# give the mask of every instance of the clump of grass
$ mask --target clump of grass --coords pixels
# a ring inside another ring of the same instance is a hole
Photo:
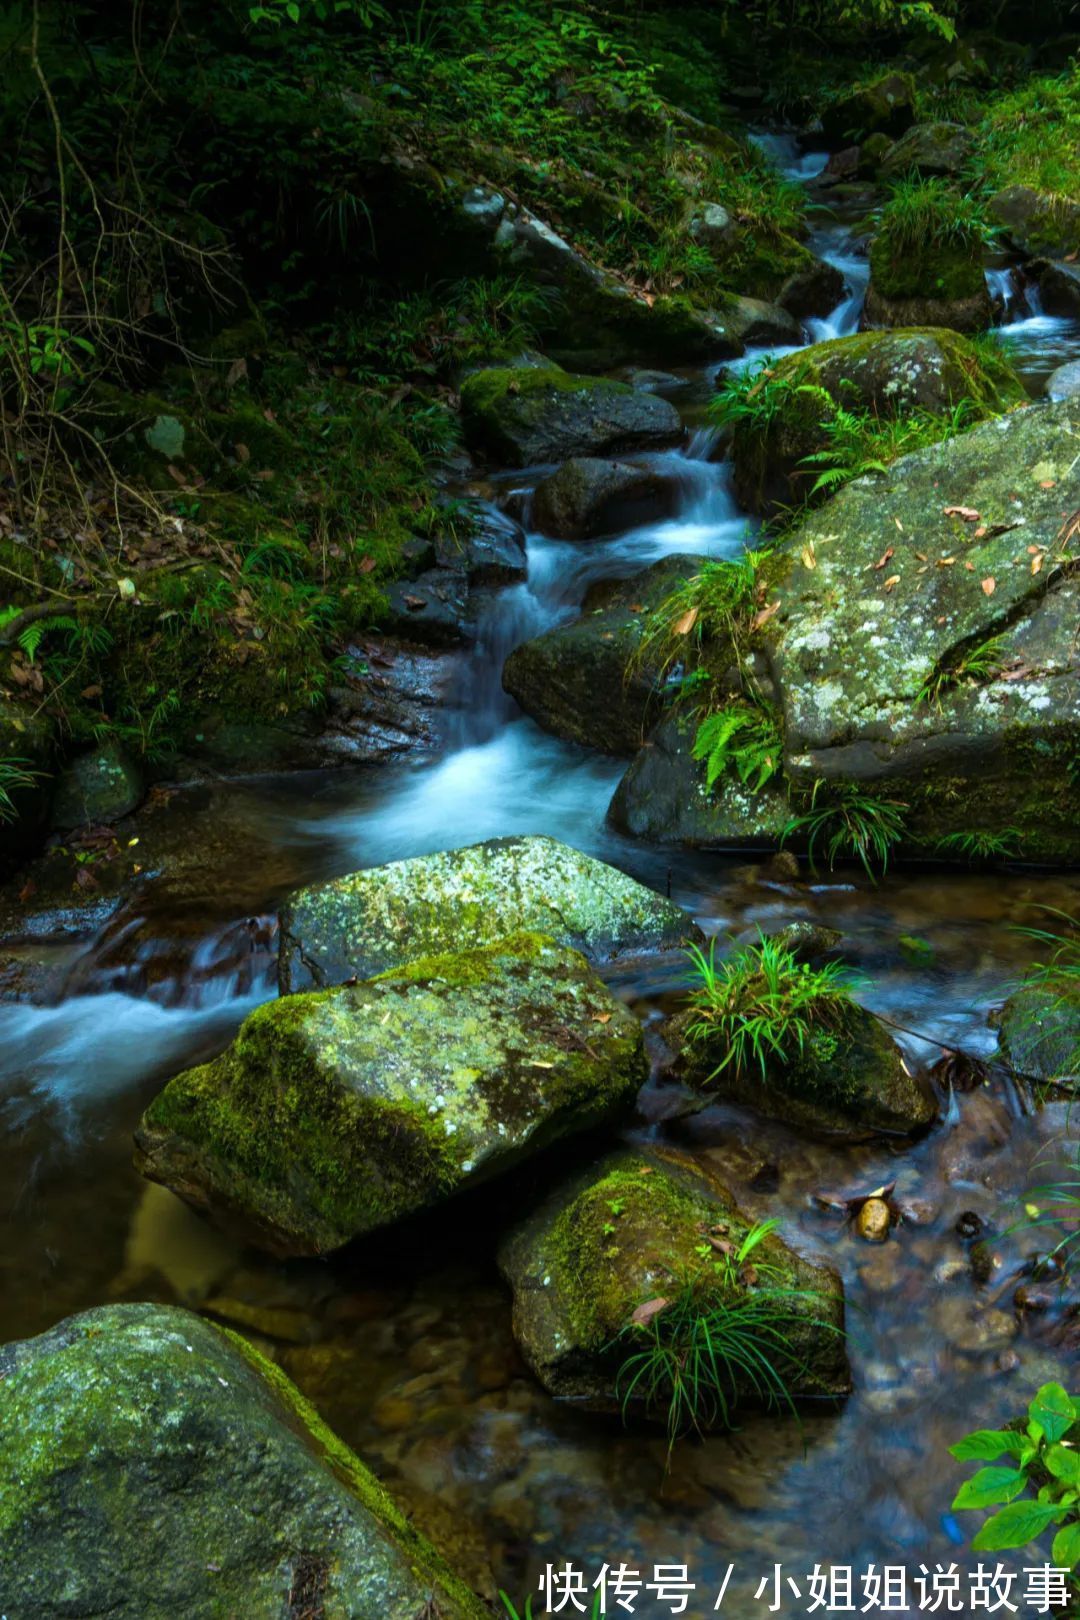
[[[717,1060],[708,1077],[709,1081],[728,1070],[736,1079],[756,1074],[765,1080],[772,1066],[790,1066],[814,1055],[822,1040],[831,1051],[836,1035],[844,1029],[854,1005],[853,989],[857,981],[845,965],[833,962],[817,966],[798,960],[792,950],[761,934],[757,944],[742,947],[720,963],[715,960],[715,941],[711,941],[707,955],[694,945],[689,952],[698,983],[690,992],[689,1004],[694,1017],[688,1028],[688,1040],[701,1045]]]
[[[795,835],[806,835],[808,856],[813,866],[817,848],[822,847],[831,871],[840,859],[856,858],[873,881],[886,870],[891,852],[904,835],[906,804],[897,800],[881,799],[854,785],[828,786],[820,777],[814,784],[808,810],[792,818],[785,827],[781,839],[782,845]]]
[[[894,256],[918,255],[928,249],[954,249],[974,252],[995,233],[981,197],[974,191],[960,191],[938,176],[922,177],[913,173],[895,182],[877,218],[877,236],[884,238]]]
[[[671,1297],[647,1320],[629,1324],[620,1337],[642,1346],[626,1357],[617,1374],[616,1389],[625,1417],[633,1401],[641,1401],[648,1415],[664,1415],[670,1449],[681,1436],[732,1426],[737,1406],[748,1395],[768,1410],[796,1412],[792,1386],[807,1373],[809,1364],[793,1343],[796,1327],[805,1331],[814,1293],[780,1286],[777,1271],[755,1252],[779,1223],[770,1220],[753,1225],[740,1242],[719,1258],[710,1244],[701,1245],[702,1265],[675,1278]],[[839,1332],[831,1323],[813,1321],[813,1325]]]
[[[901,457],[958,435],[982,419],[973,400],[964,398],[940,414],[922,409],[894,417],[883,417],[869,410],[852,410],[840,405],[833,406],[831,417],[823,417],[820,427],[827,440],[825,447],[802,458],[800,465],[821,468],[809,494],[811,498],[821,492],[830,492],[855,479],[871,473],[886,473],[890,463]]]
[[[956,854],[971,862],[982,862],[1012,859],[1018,854],[1023,835],[1019,829],[1010,827],[998,832],[982,830],[959,831],[936,838],[933,845],[935,852],[948,855]]]
[[[19,791],[33,787],[38,775],[30,766],[30,762],[20,757],[0,757],[0,822],[10,822],[16,819],[18,812],[12,796]]]
[[[989,638],[941,664],[928,679],[918,694],[916,701],[939,705],[944,695],[964,685],[976,685],[995,679],[1004,667],[1003,652],[1007,639],[1003,634]]]
[[[749,703],[731,703],[709,714],[699,724],[692,747],[693,759],[706,762],[706,787],[710,792],[719,777],[731,770],[744,785],[758,793],[781,769],[783,753],[781,731],[774,714]]]
[[[708,559],[698,573],[683,581],[649,614],[640,640],[630,662],[630,672],[641,667],[655,668],[658,680],[663,681],[676,664],[693,665],[704,644],[723,638],[730,642],[740,661],[750,637],[750,624],[756,604],[758,570],[768,554],[765,550],[747,550],[734,559]]]
[[[811,397],[829,411],[833,409],[832,396],[821,386],[806,381],[809,369],[808,361],[801,361],[791,368],[779,369],[771,355],[756,366],[728,373],[721,379],[717,392],[709,406],[710,419],[720,426],[749,426],[756,433],[765,433],[776,419],[789,409],[793,401],[801,397]]]

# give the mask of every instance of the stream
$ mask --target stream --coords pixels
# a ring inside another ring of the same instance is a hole
[[[602,1565],[686,1565],[697,1588],[688,1612],[708,1614],[733,1563],[722,1612],[738,1618],[768,1610],[753,1594],[779,1562],[805,1593],[783,1612],[806,1613],[806,1576],[814,1565],[974,1565],[949,1504],[962,1475],[944,1448],[967,1431],[1012,1417],[1047,1378],[1070,1382],[1080,1331],[1064,1300],[1019,1317],[1012,1298],[1040,1244],[1022,1225],[1025,1193],[1062,1163],[1068,1120],[1063,1106],[1032,1113],[1005,1079],[943,1100],[942,1122],[916,1146],[817,1144],[730,1106],[667,1122],[662,1088],[648,1087],[628,1140],[664,1135],[709,1160],[752,1216],[780,1216],[787,1239],[840,1269],[847,1294],[855,1392],[843,1407],[789,1418],[747,1416],[736,1433],[678,1447],[667,1469],[664,1437],[583,1414],[550,1400],[522,1367],[511,1338],[508,1294],[494,1267],[492,1221],[531,1195],[530,1174],[463,1207],[460,1222],[438,1222],[323,1263],[278,1263],[235,1247],[164,1190],[141,1182],[130,1166],[132,1128],[167,1076],[222,1049],[246,1013],[275,992],[272,912],[290,888],[350,870],[511,833],[548,833],[669,892],[711,934],[809,919],[843,931],[847,956],[867,975],[866,1004],[926,1039],[902,1035],[909,1062],[933,1063],[943,1045],[989,1055],[996,1041],[987,1017],[1033,957],[1019,926],[1038,920],[1037,905],[1080,910],[1080,878],[1018,867],[990,875],[899,868],[875,887],[852,869],[787,883],[744,856],[650,848],[619,837],[604,816],[624,764],[546,735],[501,691],[500,668],[512,646],[575,614],[590,583],[633,574],[667,554],[735,555],[751,531],[700,415],[721,367],[682,373],[669,394],[695,428],[683,449],[650,457],[679,488],[676,516],[610,539],[570,544],[528,535],[528,580],[494,595],[475,650],[460,656],[442,752],[426,761],[182,789],[153,809],[164,842],[189,857],[133,884],[91,940],[75,942],[50,963],[57,994],[0,1006],[0,1309],[3,1340],[38,1334],[67,1314],[108,1300],[149,1298],[190,1305],[261,1337],[335,1430],[378,1472],[472,1581],[523,1601],[548,1562],[580,1566],[590,1582]],[[1034,395],[1052,369],[1080,353],[1080,325],[1044,315],[1003,265],[987,271],[1005,312],[998,332]],[[831,316],[806,323],[811,343],[856,331],[869,272],[854,222],[828,214],[810,244],[843,271],[848,289]],[[864,1193],[892,1181],[907,1218],[884,1246],[866,1245],[813,1195]],[[677,968],[611,975],[615,990],[652,1026],[675,1004]],[[826,160],[778,135],[759,142],[792,179],[813,188]],[[971,1231],[986,1237],[987,1270],[973,1278]],[[497,479],[526,496],[544,468]],[[674,1612],[644,1591],[635,1614]],[[898,942],[912,935],[927,945],[920,964]]]

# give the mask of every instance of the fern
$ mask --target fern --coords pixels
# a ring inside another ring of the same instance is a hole
[[[731,705],[706,717],[698,727],[692,749],[693,759],[706,762],[706,786],[711,791],[717,779],[728,770],[734,770],[743,784],[758,792],[778,773],[782,759],[782,740],[779,728],[771,715],[747,705]]]

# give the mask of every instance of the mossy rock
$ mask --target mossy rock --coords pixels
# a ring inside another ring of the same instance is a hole
[[[963,124],[945,122],[916,124],[887,149],[880,163],[879,173],[886,179],[901,179],[913,171],[926,176],[954,177],[963,170],[974,150],[975,138]]]
[[[951,330],[930,328],[864,333],[834,339],[780,359],[772,367],[772,389],[787,383],[824,390],[835,403],[880,417],[900,416],[917,411],[943,413],[962,400],[969,399],[980,412],[989,412],[1026,399],[1025,389],[1005,361],[987,357]],[[765,514],[805,501],[820,469],[801,465],[805,457],[826,447],[829,441],[822,422],[829,415],[826,401],[793,387],[773,416],[762,424],[748,417],[737,424],[732,443],[736,494],[749,509]]]
[[[776,849],[793,814],[782,789],[772,783],[756,792],[728,773],[708,788],[705,762],[693,759],[692,751],[698,720],[692,713],[675,712],[665,717],[637,754],[616,789],[608,811],[608,819],[619,831],[650,842],[696,848],[742,851]]]
[[[57,779],[51,815],[53,829],[63,831],[94,824],[111,824],[132,812],[141,802],[145,786],[142,771],[118,743],[107,743],[96,749],[77,755],[60,773]]]
[[[690,918],[677,905],[608,865],[554,839],[540,835],[503,838],[368,869],[298,891],[287,900],[280,914],[279,983],[283,994],[312,987],[327,988],[353,978],[368,978],[424,956],[487,945],[521,930],[543,933],[597,961],[677,947],[698,933]]]
[[[1061,1080],[1080,1082],[1080,978],[1060,974],[1044,982],[1021,987],[1005,1003],[1000,1019],[1000,1053],[1016,1073],[1037,1083]]]
[[[671,1295],[687,1275],[705,1276],[708,1267],[698,1252],[719,1226],[737,1246],[751,1224],[722,1185],[690,1156],[669,1151],[616,1153],[557,1191],[502,1244],[498,1261],[514,1292],[514,1335],[531,1370],[550,1393],[600,1411],[618,1410],[621,1394],[619,1367],[643,1342],[623,1333],[639,1305]],[[842,1284],[833,1268],[803,1260],[774,1233],[755,1249],[755,1263],[776,1269],[772,1282],[802,1295],[791,1331],[792,1355],[805,1366],[790,1390],[794,1398],[840,1398],[851,1390],[843,1333],[844,1311]],[[754,1389],[742,1377],[732,1391],[737,1400],[754,1405]],[[723,1296],[735,1304],[747,1294],[741,1283]]]
[[[562,460],[573,455],[602,455],[636,447],[668,445],[680,438],[682,427],[678,413],[670,402],[610,379],[572,374],[554,366],[492,368],[472,374],[463,385],[461,394],[465,433],[472,447],[514,467]]]
[[[358,985],[284,998],[250,1014],[231,1047],[212,1063],[176,1076],[148,1108],[136,1133],[137,1167],[238,1232],[278,1254],[318,1254],[443,1202],[457,1191],[501,1173],[555,1140],[595,1126],[628,1103],[646,1076],[641,1026],[599,980],[581,955],[538,934],[521,933],[488,947],[426,958]]]
[[[655,661],[636,659],[647,617],[679,583],[700,571],[700,557],[667,556],[630,580],[599,583],[587,593],[580,616],[516,647],[503,666],[503,686],[532,718],[553,734],[611,754],[631,754],[642,746],[650,724],[660,717],[663,699],[661,676]]]
[[[1074,403],[1029,406],[894,463],[886,476],[872,475],[846,486],[819,512],[807,516],[768,565],[768,597],[780,605],[763,633],[782,704],[786,770],[796,789],[855,783],[862,791],[904,804],[910,842],[937,851],[939,839],[976,830],[1004,836],[1030,857],[1055,861],[1080,859],[1080,787],[1075,768],[1080,731],[1075,629],[1080,611],[1080,580],[1062,526],[1076,503],[1076,477],[1070,448],[1078,425]],[[968,679],[953,672],[994,637],[989,671]]]
[[[676,487],[654,468],[608,458],[573,457],[537,486],[533,499],[530,521],[543,533],[559,539],[590,539],[615,533],[670,514],[676,495]]]
[[[886,232],[880,232],[873,240],[870,251],[871,274],[862,317],[863,328],[943,327],[962,333],[980,332],[992,325],[993,309],[979,248],[933,245],[920,250],[894,246]]]
[[[734,1102],[813,1134],[846,1141],[860,1141],[879,1136],[909,1136],[925,1131],[937,1116],[937,1105],[928,1084],[907,1072],[900,1049],[879,1019],[861,1006],[851,1006],[841,1027],[822,1033],[817,1050],[809,1049],[791,1064],[771,1064],[763,1077],[758,1069],[736,1076],[730,1068],[713,1073],[725,1053],[711,1050],[708,1044],[688,1039],[693,1013],[678,1014],[665,1029],[665,1038],[676,1053],[675,1071],[684,1082],[708,1095]]]
[[[0,1587],[10,1620],[108,1615],[124,1620],[219,1620],[224,1614],[259,1620],[316,1612],[327,1620],[413,1620],[430,1605],[457,1620],[482,1620],[489,1610],[453,1573],[354,1454],[329,1431],[283,1373],[240,1339],[179,1308],[126,1303],[90,1310],[36,1338],[0,1348]]]
[[[987,204],[990,214],[1020,252],[1029,256],[1040,255],[1061,259],[1080,250],[1080,203],[1070,197],[1040,192],[1023,185],[1013,185],[996,192]]]
[[[822,117],[823,131],[830,141],[844,143],[861,139],[873,133],[882,132],[895,137],[902,135],[915,121],[916,86],[911,73],[890,70],[871,82],[858,87],[825,108]]]

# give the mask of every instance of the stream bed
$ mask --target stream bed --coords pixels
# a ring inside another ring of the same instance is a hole
[[[67,1314],[107,1300],[149,1298],[191,1305],[256,1336],[483,1591],[534,1592],[546,1563],[578,1565],[590,1581],[602,1565],[686,1565],[698,1588],[689,1612],[708,1613],[732,1563],[724,1614],[752,1615],[757,1582],[779,1563],[803,1586],[813,1565],[966,1564],[965,1531],[948,1510],[960,1476],[944,1449],[972,1426],[990,1427],[1018,1412],[1041,1381],[1071,1378],[1080,1331],[1063,1300],[1038,1313],[1017,1313],[1013,1297],[1041,1243],[1023,1226],[1025,1194],[1062,1164],[1069,1124],[1064,1106],[1033,1112],[1006,1078],[942,1100],[942,1121],[916,1146],[818,1144],[729,1106],[671,1119],[663,1087],[647,1087],[629,1139],[666,1135],[712,1163],[751,1215],[780,1217],[788,1240],[839,1268],[847,1295],[855,1392],[843,1407],[790,1418],[748,1416],[737,1432],[667,1451],[665,1439],[553,1403],[523,1369],[512,1344],[508,1293],[495,1271],[492,1228],[541,1186],[544,1166],[463,1205],[459,1222],[431,1223],[322,1263],[277,1263],[240,1250],[131,1168],[131,1130],[165,1077],[222,1049],[250,1008],[275,993],[273,911],[290,888],[352,869],[513,833],[550,833],[671,894],[711,934],[808,919],[843,931],[845,953],[868,980],[862,999],[900,1026],[909,1062],[931,1065],[945,1048],[992,1054],[990,1014],[1033,957],[1021,927],[1040,921],[1038,906],[1080,911],[1080,877],[1018,868],[990,875],[899,868],[875,886],[853,869],[791,882],[742,856],[655,849],[619,837],[604,818],[623,764],[547,736],[501,691],[500,668],[512,646],[573,614],[594,580],[631,575],[667,554],[734,555],[750,532],[706,429],[660,460],[680,491],[677,515],[610,540],[569,544],[529,535],[527,581],[495,595],[475,649],[460,659],[442,752],[422,762],[178,790],[147,811],[147,846],[171,851],[159,880],[148,864],[88,941],[77,941],[48,964],[54,993],[0,1006],[0,1338],[35,1335]],[[1054,367],[1080,354],[1080,328],[1042,314],[1016,293],[999,330],[1034,394]],[[830,318],[807,323],[812,342],[857,329],[867,262],[851,226],[832,218],[811,244],[844,271],[848,292]],[[814,1195],[864,1193],[893,1181],[907,1218],[884,1246],[866,1245]],[[616,991],[651,1025],[673,1006],[683,969],[613,976]],[[693,424],[720,368],[683,376],[671,396]],[[768,150],[798,180],[812,184],[823,163],[774,137]],[[646,1591],[634,1613],[673,1612]],[[539,470],[504,480],[527,493]]]

